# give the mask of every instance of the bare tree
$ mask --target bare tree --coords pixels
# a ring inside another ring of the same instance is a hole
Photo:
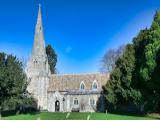
[[[109,49],[104,55],[101,61],[101,65],[100,70],[101,73],[110,73],[113,69],[115,66],[115,64],[118,58],[122,55],[125,48],[125,45],[120,45],[122,46],[118,47],[118,49]]]

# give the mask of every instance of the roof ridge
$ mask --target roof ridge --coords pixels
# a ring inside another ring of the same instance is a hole
[[[74,74],[51,74],[51,76],[60,76],[73,75],[73,76],[76,75],[103,75],[103,73],[74,73],[76,74],[72,73]]]

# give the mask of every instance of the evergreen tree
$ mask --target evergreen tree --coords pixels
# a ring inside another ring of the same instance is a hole
[[[50,66],[51,73],[54,74],[57,72],[56,70],[57,56],[57,55],[51,45],[47,45],[46,48],[46,53],[48,58],[48,62]]]
[[[11,110],[16,108],[17,106],[22,105],[25,103],[32,104],[33,102],[31,97],[25,95],[25,93],[27,93],[26,89],[27,85],[26,76],[23,70],[22,63],[17,58],[17,57],[10,55],[8,55],[4,53],[0,53],[0,105],[2,110]]]
[[[143,110],[147,112],[156,112],[160,110],[160,77],[159,79],[160,73],[160,11],[157,11],[154,17],[153,24],[152,22],[151,28],[147,29],[141,30],[137,37],[134,38],[132,44],[128,44],[126,49],[122,57],[118,59],[116,65],[115,69],[111,72],[110,80],[105,87],[104,92],[105,90],[107,102],[114,105],[116,108],[119,104],[124,105],[134,104],[137,105],[142,106]]]
[[[159,65],[160,64],[159,62],[160,58],[159,60],[160,42],[160,12],[157,11],[154,17],[154,19],[152,25],[150,29],[150,32],[148,36],[148,40],[147,43],[148,43],[145,47],[144,54],[144,58],[145,58],[143,62],[140,67],[140,71],[139,72],[142,77],[141,76],[141,81],[143,84],[145,88],[145,90],[142,89],[143,95],[144,93],[145,105],[145,109],[149,111],[159,111],[160,109],[160,81],[159,74],[160,76]],[[149,96],[151,97],[148,97]]]
[[[130,44],[129,43],[126,47],[126,48],[123,55],[117,60],[115,69],[112,71],[109,82],[108,82],[106,87],[105,88],[105,93],[107,94],[106,98],[108,102],[112,104],[115,108],[120,105],[128,105],[128,103],[132,103],[133,102],[136,106],[137,102],[140,102],[141,95],[139,91],[135,89],[131,86],[132,82],[132,76],[135,66],[135,55],[134,46]]]

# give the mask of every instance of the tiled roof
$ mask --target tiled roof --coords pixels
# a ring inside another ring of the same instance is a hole
[[[109,74],[103,74],[97,73],[99,74],[80,74],[64,75],[58,75],[60,74],[52,75],[50,77],[49,86],[48,91],[64,91],[79,90],[80,88],[80,83],[83,81],[85,85],[85,90],[91,90],[92,88],[93,81],[97,81],[98,85],[98,90],[101,90],[102,86],[106,84],[109,78]]]

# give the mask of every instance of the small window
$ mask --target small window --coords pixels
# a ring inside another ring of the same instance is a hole
[[[80,85],[80,89],[83,90],[85,89],[85,86],[83,80]]]
[[[83,91],[84,87],[84,84],[81,84],[81,88]]]
[[[96,81],[94,81],[92,85],[92,89],[95,90],[97,90],[98,86],[98,85]]]
[[[38,63],[36,59],[35,58],[34,64],[34,68],[38,68]]]
[[[74,105],[78,105],[78,99],[76,97],[74,100]]]
[[[36,64],[37,64],[36,60],[33,61],[34,65],[34,68],[36,68]]]
[[[90,99],[90,104],[91,106],[95,105],[95,100],[94,99]]]
[[[97,84],[95,82],[93,85],[93,89],[97,89]]]

